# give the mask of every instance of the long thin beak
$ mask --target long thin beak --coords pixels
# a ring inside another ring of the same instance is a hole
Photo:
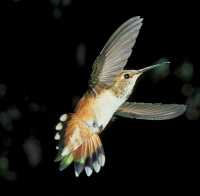
[[[159,67],[163,65],[171,63],[168,61],[166,62],[164,62],[153,65],[139,70],[137,70],[137,73],[140,74],[152,69]]]

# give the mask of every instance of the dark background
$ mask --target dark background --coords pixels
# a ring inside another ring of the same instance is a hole
[[[197,52],[199,47],[198,18],[197,6],[191,1],[186,3],[182,1],[146,3],[146,1],[95,1],[55,0],[43,1],[7,0],[7,7],[4,21],[1,28],[2,33],[1,40],[2,53],[0,79],[0,189],[6,188],[7,194],[11,191],[22,194],[51,194],[57,196],[61,196],[69,194],[94,194],[98,193],[107,194],[109,189],[113,195],[115,191],[121,191],[123,195],[143,193],[174,193],[194,191],[198,183],[195,178],[199,176],[199,134],[200,100],[200,66]],[[171,62],[170,67],[149,73],[139,79],[136,89],[130,99],[140,102],[185,103],[189,105],[185,115],[169,121],[150,121],[123,119],[119,119],[110,125],[102,135],[102,139],[106,155],[106,164],[99,174],[95,174],[89,179],[84,173],[78,178],[74,177],[73,165],[63,172],[58,172],[58,165],[53,162],[56,153],[54,137],[54,128],[61,113],[71,112],[76,102],[86,90],[92,63],[109,37],[119,25],[131,17],[138,15],[144,18],[144,23],[132,55],[128,64],[128,68],[141,68],[152,64],[161,58],[168,57]]]

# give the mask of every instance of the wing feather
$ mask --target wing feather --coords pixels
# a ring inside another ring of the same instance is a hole
[[[119,116],[130,118],[142,119],[147,120],[166,120],[175,118],[179,116],[184,113],[186,109],[186,105],[173,104],[149,103],[140,103],[130,102],[126,102],[121,106],[115,114]]]
[[[112,84],[113,80],[124,68],[128,60],[128,59],[132,52],[132,49],[136,41],[136,39],[139,33],[139,31],[142,25],[142,21],[143,19],[138,16],[130,19],[121,25],[114,33],[107,42],[97,58],[93,64],[91,77],[89,83],[90,86],[93,87],[99,83],[101,83],[109,86],[110,85]]]

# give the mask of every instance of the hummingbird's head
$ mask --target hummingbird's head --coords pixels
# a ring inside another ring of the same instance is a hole
[[[163,65],[163,63],[158,64],[154,65],[138,70],[123,70],[116,78],[114,82],[113,89],[113,90],[116,95],[117,96],[122,97],[126,97],[130,95],[134,87],[136,82],[140,75],[141,75],[147,71],[155,68],[161,65]],[[165,64],[167,63],[169,62],[165,62]]]
[[[135,70],[123,70],[116,78],[113,85],[113,90],[116,96],[121,97],[127,97],[132,91],[137,79],[143,73],[139,73]]]

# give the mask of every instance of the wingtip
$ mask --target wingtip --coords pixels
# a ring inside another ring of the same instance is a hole
[[[137,16],[132,18],[136,18],[136,19],[141,21],[141,23],[144,19],[144,18],[140,16]]]
[[[177,106],[177,110],[178,110],[177,114],[174,118],[178,117],[182,115],[186,112],[187,108],[187,105],[183,104],[174,104]]]
[[[136,21],[140,23],[142,23],[144,19],[145,18],[140,17],[142,16],[137,16],[137,20]]]
[[[138,16],[131,17],[134,19],[144,19],[142,17],[138,15]]]
[[[128,25],[133,24],[138,24],[136,25],[142,24],[143,18],[140,16],[135,16],[131,18],[130,18],[125,22],[121,25],[126,24],[130,24]]]

